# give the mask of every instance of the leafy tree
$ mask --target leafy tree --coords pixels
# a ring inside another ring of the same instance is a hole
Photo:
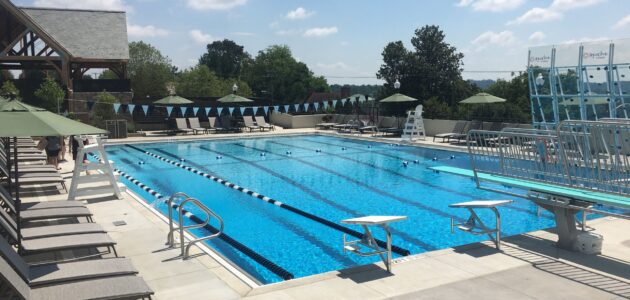
[[[0,88],[0,96],[7,98],[8,98],[12,95],[15,95],[17,99],[20,99],[20,95],[19,91],[12,81],[5,81]]]
[[[282,103],[291,103],[296,101],[303,100],[313,91],[328,91],[329,89],[327,82],[323,77],[315,78],[313,74],[305,64],[296,60],[292,55],[290,48],[285,45],[272,45],[264,50],[260,51],[251,64],[247,65],[244,71],[246,80],[256,95],[262,96],[266,93],[273,95],[274,100],[278,99]]]
[[[199,64],[205,65],[219,77],[224,79],[231,78],[239,78],[243,64],[250,59],[249,54],[244,51],[244,47],[228,39],[224,39],[223,41],[215,41],[207,45],[207,52],[203,54],[199,60]]]
[[[198,97],[208,97],[212,96],[221,97],[230,93],[232,93],[232,88],[233,84],[237,84],[238,88],[238,94],[247,97],[251,96],[251,90],[245,81],[234,79],[222,79],[216,76],[214,72],[210,71],[206,65],[199,65],[193,68],[185,70],[179,74],[176,84],[176,90],[178,95],[191,98]]]
[[[115,118],[115,112],[112,104],[119,102],[113,95],[105,91],[103,91],[95,97],[96,102],[92,110],[92,124],[97,127],[104,128],[106,120],[110,120]]]
[[[104,70],[98,77],[98,79],[119,79],[118,75],[112,71],[110,70]]]
[[[445,102],[441,101],[435,97],[432,97],[424,103],[424,108],[423,117],[430,119],[446,119],[450,118],[451,114],[451,108]]]
[[[129,44],[129,53],[130,57],[127,70],[131,81],[131,87],[135,94],[141,96],[148,95],[157,97],[166,96],[168,93],[166,84],[174,79],[175,67],[173,67],[169,58],[161,54],[159,50],[149,44],[141,42],[133,42]]]
[[[0,83],[2,83],[5,81],[14,79],[14,77],[12,73],[8,70],[0,70]]]
[[[50,111],[56,112],[60,113],[60,107],[65,96],[65,92],[55,80],[53,77],[48,76],[40,86],[34,93],[34,95],[39,101],[38,105]]]

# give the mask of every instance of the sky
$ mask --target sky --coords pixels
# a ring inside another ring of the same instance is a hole
[[[438,25],[446,34],[446,41],[465,55],[463,78],[468,79],[509,79],[512,71],[524,71],[527,63],[527,49],[531,46],[630,38],[630,0],[378,0],[101,0],[12,0],[20,6],[53,7],[91,9],[122,10],[127,11],[128,37],[130,41],[144,41],[153,45],[172,60],[173,64],[182,69],[194,66],[205,51],[205,46],[215,40],[230,39],[241,45],[253,56],[273,44],[286,44],[291,48],[295,58],[307,64],[316,75],[325,76],[330,84],[381,84],[375,75],[382,63],[382,50],[389,42],[401,40],[411,50],[410,42],[415,30],[425,25]]]

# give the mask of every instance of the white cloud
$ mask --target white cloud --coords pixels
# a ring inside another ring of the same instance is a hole
[[[540,31],[536,31],[529,36],[528,40],[531,42],[536,43],[540,42],[545,39],[546,35],[542,32]]]
[[[499,12],[516,9],[524,3],[525,3],[525,0],[459,0],[461,1],[455,5],[461,7],[466,7],[470,6],[476,11],[484,11]]]
[[[191,8],[198,10],[229,10],[237,6],[245,5],[247,2],[247,0],[187,0],[187,5]]]
[[[285,29],[287,30],[282,29],[280,30],[275,31],[275,34],[281,36],[291,36],[296,35],[301,33],[303,31],[296,29]]]
[[[508,25],[512,24],[533,23],[544,22],[562,19],[566,11],[598,4],[607,0],[554,0],[547,8],[535,7],[529,10],[515,20],[508,22]]]
[[[286,18],[292,20],[305,19],[313,15],[315,13],[311,11],[308,11],[302,7],[298,7],[297,9],[287,12]]]
[[[620,29],[630,25],[630,14],[617,21],[612,27],[614,29]]]
[[[306,30],[303,34],[303,36],[308,37],[325,37],[330,35],[335,34],[339,31],[337,27],[317,27],[315,28],[311,28]]]
[[[170,33],[167,30],[155,27],[151,25],[144,26],[138,25],[133,25],[129,24],[127,27],[128,35],[134,37],[155,37],[166,36]]]
[[[491,45],[502,46],[507,46],[515,43],[517,40],[513,32],[509,31],[496,32],[492,31],[486,31],[470,42],[473,45],[477,47],[477,51],[484,49]]]
[[[78,9],[87,9],[106,10],[129,11],[131,10],[131,7],[125,4],[124,0],[83,0],[79,1],[75,0],[35,0],[33,5],[37,7],[67,8]]]
[[[566,40],[560,43],[562,44],[566,44],[585,43],[596,42],[603,41],[607,41],[611,40],[610,38],[606,37],[598,37],[594,38],[588,37],[581,37],[583,38]]]
[[[189,31],[189,35],[196,43],[201,44],[208,44],[218,39],[213,38],[210,34],[206,34],[201,31],[201,30],[196,29]]]

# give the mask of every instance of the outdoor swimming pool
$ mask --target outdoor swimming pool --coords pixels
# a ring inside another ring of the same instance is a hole
[[[226,235],[292,274],[296,278],[379,261],[377,256],[365,258],[343,253],[342,231],[251,195],[225,186],[221,183],[175,165],[179,163],[230,182],[254,192],[274,199],[300,210],[337,224],[343,219],[367,215],[406,215],[410,219],[392,225],[393,244],[414,254],[481,241],[487,237],[450,231],[450,218],[454,217],[461,221],[469,216],[465,210],[448,208],[448,204],[476,199],[514,199],[514,203],[500,209],[502,216],[502,234],[508,236],[550,227],[555,225],[551,215],[545,211],[539,216],[536,206],[530,201],[477,189],[472,179],[431,171],[428,167],[442,165],[469,168],[469,156],[465,153],[453,152],[320,135],[301,135],[297,136],[161,143],[153,143],[107,146],[107,151],[116,168],[163,195],[183,192],[200,200],[224,219]],[[282,281],[281,277],[223,240],[215,239],[207,243],[260,282],[267,283]],[[120,178],[129,188],[152,204],[156,197],[125,178]],[[163,213],[167,212],[166,204],[161,201],[153,205]],[[491,221],[493,215],[480,214]],[[361,232],[360,227],[344,226]],[[193,209],[194,214],[203,215]]]

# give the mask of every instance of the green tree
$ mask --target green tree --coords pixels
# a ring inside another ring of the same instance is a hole
[[[244,71],[244,77],[249,84],[255,95],[269,97],[271,94],[274,100],[278,100],[282,103],[290,103],[306,99],[311,92],[316,91],[327,91],[330,89],[326,81],[323,77],[316,78],[306,64],[297,61],[292,55],[290,48],[285,45],[272,45],[264,50],[260,51],[251,64],[247,65]]]
[[[165,96],[168,94],[167,83],[173,81],[176,68],[171,63],[169,58],[161,54],[159,50],[149,44],[141,42],[133,42],[129,44],[129,55],[128,72],[131,82],[131,86],[134,93],[139,96],[143,96],[147,95],[157,97]]]
[[[219,79],[206,65],[197,65],[196,67],[182,71],[179,75],[176,82],[176,90],[177,94],[183,97],[206,97],[219,95],[219,91],[221,90],[221,83]]]
[[[39,100],[38,105],[50,111],[60,113],[60,107],[63,101],[65,96],[65,92],[55,80],[53,77],[48,76],[40,86],[34,93],[34,96]]]
[[[451,117],[451,108],[444,102],[434,97],[433,97],[426,101],[425,102],[423,108],[424,112],[423,113],[423,117],[430,119],[447,119]]]
[[[105,120],[110,120],[115,118],[115,112],[112,104],[119,102],[113,95],[105,91],[103,91],[95,97],[96,102],[92,110],[92,125],[102,128],[105,128]]]
[[[199,60],[199,64],[205,65],[219,77],[224,79],[233,78],[237,78],[241,75],[241,71],[243,64],[250,59],[249,54],[244,51],[244,47],[228,39],[225,39],[221,41],[215,41],[207,45],[207,52],[203,54]]]
[[[0,83],[2,83],[5,81],[14,79],[14,77],[12,73],[8,70],[0,70]]]
[[[20,99],[20,95],[19,91],[12,81],[5,81],[0,88],[0,96],[7,98],[8,98],[13,95],[15,95],[17,99]]]
[[[104,70],[98,77],[98,79],[119,79],[118,75],[112,71],[110,70]]]

